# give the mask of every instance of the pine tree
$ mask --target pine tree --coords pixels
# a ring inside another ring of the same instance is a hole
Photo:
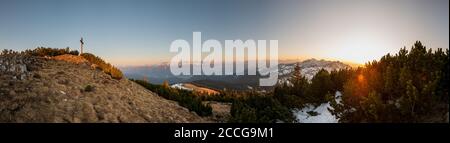
[[[448,54],[448,50],[444,53],[440,48],[433,52],[431,49],[428,49],[418,40],[409,51],[403,48],[394,56],[388,54],[382,57],[379,62],[374,61],[366,64],[364,68],[353,69],[351,73],[351,78],[344,83],[344,87],[342,99],[342,104],[331,102],[332,109],[331,112],[335,115],[339,117],[341,122],[442,122],[446,120],[445,114],[449,112],[448,101],[448,63],[449,59]]]
[[[333,89],[331,80],[330,75],[327,70],[322,69],[311,79],[311,83],[308,89],[308,93],[307,91],[308,96],[308,100],[317,104],[320,104],[326,102],[326,96],[327,94],[331,94],[333,93]]]
[[[297,96],[301,98],[305,98],[306,92],[307,89],[309,85],[308,81],[305,77],[301,75],[301,70],[300,65],[301,64],[297,63],[294,68],[294,72],[293,70],[292,75],[289,80],[289,81],[292,85],[291,91],[290,91],[292,94]]]
[[[300,63],[297,62],[295,65],[294,70],[292,73],[291,80],[295,81],[301,79],[302,77],[301,72]]]

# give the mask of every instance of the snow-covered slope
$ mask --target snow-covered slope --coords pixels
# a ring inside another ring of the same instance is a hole
[[[328,103],[324,103],[316,107],[315,107],[312,105],[306,105],[308,106],[300,110],[296,109],[292,111],[295,116],[297,121],[301,123],[337,123],[339,120],[333,115],[332,115],[328,109],[328,108],[332,109],[329,102]],[[335,97],[336,102],[339,103],[340,103],[341,99],[341,94],[340,92],[336,92]],[[313,116],[307,113],[310,112],[314,112],[318,114],[314,116]]]

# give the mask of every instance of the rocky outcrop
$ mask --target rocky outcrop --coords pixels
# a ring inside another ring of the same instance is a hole
[[[5,76],[3,77],[20,80],[24,80],[30,77],[31,76],[30,71],[31,71],[38,68],[39,64],[38,63],[39,58],[32,58],[23,54],[5,54],[7,55],[2,55],[0,58],[0,73]]]

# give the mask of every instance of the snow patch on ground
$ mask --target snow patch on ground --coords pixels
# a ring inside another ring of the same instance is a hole
[[[301,123],[338,123],[339,120],[333,115],[331,113],[328,109],[328,108],[332,109],[332,108],[329,102],[328,103],[324,103],[316,107],[315,107],[312,105],[308,105],[300,110],[296,109],[293,110],[293,113],[296,118],[297,121]],[[335,95],[335,100],[338,102],[336,103],[340,103],[342,94],[338,91]],[[312,111],[318,113],[316,116],[313,116],[311,115],[307,113]]]
[[[192,88],[188,88],[183,85],[183,83],[176,83],[178,84],[174,84],[169,87],[185,90],[192,91],[193,89]]]

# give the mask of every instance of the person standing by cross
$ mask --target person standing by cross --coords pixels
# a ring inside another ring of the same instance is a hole
[[[84,42],[82,36],[80,41],[81,45],[80,55],[83,54],[83,48]]]

